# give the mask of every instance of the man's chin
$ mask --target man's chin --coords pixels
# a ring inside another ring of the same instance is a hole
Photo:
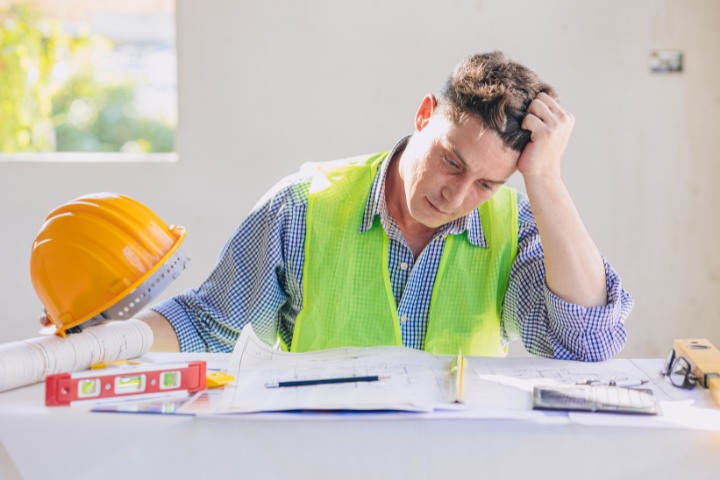
[[[424,215],[412,215],[415,221],[430,229],[436,229],[452,221],[452,218],[435,214],[426,214]]]
[[[451,215],[439,209],[427,199],[427,203],[415,218],[423,224],[431,228],[437,228],[452,221],[454,217]]]

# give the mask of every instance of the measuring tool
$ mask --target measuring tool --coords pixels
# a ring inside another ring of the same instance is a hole
[[[73,373],[64,373],[49,375],[46,379],[46,406],[72,405],[81,402],[95,402],[108,399],[139,399],[179,392],[191,393],[206,389],[206,361],[192,361],[183,363],[141,365],[139,366],[110,368]]]
[[[720,407],[720,352],[711,342],[706,339],[674,339],[674,348],[677,356],[683,356],[691,363],[692,371],[697,377],[699,383],[710,390],[710,395]]]

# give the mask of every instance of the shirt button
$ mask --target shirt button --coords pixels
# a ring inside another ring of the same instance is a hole
[[[401,270],[403,270],[403,271],[408,269],[408,263],[403,261],[400,265]]]
[[[400,318],[400,322],[403,324],[405,324],[406,323],[408,319],[406,315],[402,315]]]

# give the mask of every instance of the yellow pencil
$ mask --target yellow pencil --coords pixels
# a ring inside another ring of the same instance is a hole
[[[451,366],[451,374],[453,375],[454,383],[454,390],[455,396],[454,401],[457,403],[463,403],[463,383],[464,361],[464,357],[460,348],[457,357],[452,361]]]

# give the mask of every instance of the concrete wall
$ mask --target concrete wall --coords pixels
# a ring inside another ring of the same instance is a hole
[[[28,271],[29,247],[45,215],[55,206],[83,193],[108,190],[128,194],[147,204],[168,222],[186,226],[189,232],[185,249],[194,258],[189,268],[171,288],[168,294],[199,284],[210,271],[225,240],[267,188],[305,161],[331,159],[386,149],[412,128],[413,113],[424,94],[435,90],[462,55],[499,48],[536,70],[559,90],[563,103],[576,115],[577,127],[564,161],[566,179],[596,243],[622,275],[626,288],[636,297],[636,307],[628,322],[629,340],[622,357],[663,356],[675,337],[706,337],[720,346],[720,257],[713,245],[720,232],[720,217],[714,213],[720,194],[715,185],[720,173],[720,163],[715,146],[720,126],[720,2],[713,0],[518,0],[290,1],[178,0],[178,35],[180,124],[177,143],[180,160],[174,164],[108,164],[0,163],[0,326],[0,343],[35,336],[40,305],[31,287]],[[686,68],[682,74],[652,75],[647,64],[653,49],[679,49],[685,53]]]

